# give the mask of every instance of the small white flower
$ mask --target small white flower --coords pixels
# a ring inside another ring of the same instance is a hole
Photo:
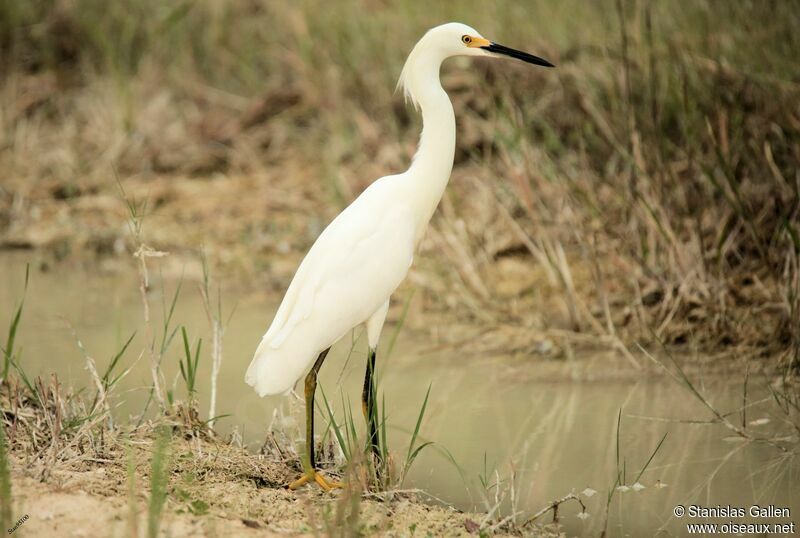
[[[583,511],[579,513],[575,516],[582,520],[585,520],[590,517],[590,514],[587,512]]]
[[[588,487],[581,492],[585,497],[590,497],[594,496],[597,492],[597,491],[591,488]]]
[[[631,486],[634,491],[640,491],[646,488],[646,486],[645,486],[639,482],[637,482]]]
[[[760,418],[749,422],[750,426],[759,426],[767,424],[771,421],[769,418],[763,417],[765,418]]]
[[[621,485],[617,487],[616,490],[622,493],[624,493],[630,490],[630,489],[631,488],[626,485]]]

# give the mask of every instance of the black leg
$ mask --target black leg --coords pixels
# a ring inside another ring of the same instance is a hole
[[[315,460],[314,433],[314,398],[317,381],[317,374],[330,349],[330,347],[321,353],[318,357],[312,368],[305,378],[306,423],[306,449],[307,463],[306,471],[316,469]]]
[[[376,463],[380,462],[379,440],[377,426],[377,410],[375,390],[375,377],[374,379],[376,356],[376,350],[370,348],[368,356],[364,384],[362,394],[362,408],[368,428],[368,438]]]

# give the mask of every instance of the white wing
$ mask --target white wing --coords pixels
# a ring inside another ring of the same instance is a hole
[[[382,306],[405,277],[413,259],[414,243],[414,221],[409,207],[396,196],[397,176],[389,176],[374,182],[323,231],[301,263],[271,324],[258,347],[246,375],[246,381],[261,395],[282,393],[291,388],[320,353]]]

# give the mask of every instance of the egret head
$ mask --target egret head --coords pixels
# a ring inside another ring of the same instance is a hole
[[[459,23],[448,23],[436,27],[430,30],[420,43],[425,42],[427,46],[440,52],[442,59],[453,56],[480,56],[497,57],[504,56],[518,59],[531,64],[547,67],[555,67],[552,63],[540,57],[504,46],[484,38],[479,32],[467,25]]]
[[[464,24],[453,22],[434,27],[423,36],[410,53],[401,73],[397,88],[402,88],[408,100],[418,107],[417,97],[420,91],[420,81],[431,80],[434,76],[438,77],[439,67],[445,59],[455,56],[463,56],[512,57],[538,66],[555,67],[548,60],[495,43],[485,38],[476,30]]]

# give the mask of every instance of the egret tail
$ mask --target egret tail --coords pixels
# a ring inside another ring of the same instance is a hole
[[[313,362],[320,351],[298,342],[287,342],[278,349],[272,347],[267,339],[263,337],[246,372],[245,381],[261,396],[282,394],[289,391]]]

